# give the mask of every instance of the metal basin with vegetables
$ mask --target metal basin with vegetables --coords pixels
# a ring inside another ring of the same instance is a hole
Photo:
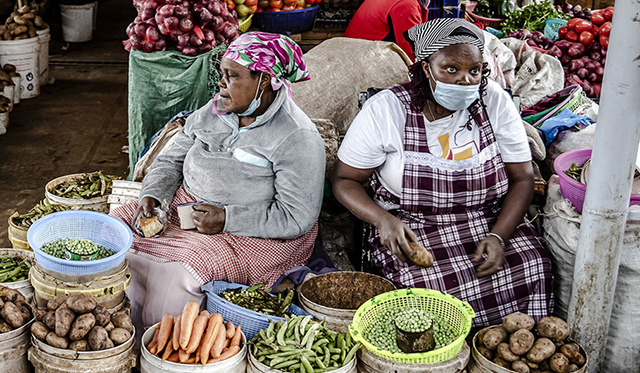
[[[375,296],[395,289],[394,285],[388,280],[376,275],[360,272],[331,272],[311,278],[301,284],[298,290],[301,307],[312,315],[315,319],[326,322],[329,329],[343,333],[347,332],[356,310],[369,299]]]

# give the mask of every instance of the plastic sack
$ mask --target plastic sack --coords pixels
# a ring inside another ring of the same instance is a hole
[[[602,364],[608,373],[638,372],[638,361],[640,361],[640,326],[637,321],[640,317],[640,299],[637,295],[637,290],[640,286],[640,222],[628,221],[626,225],[614,298],[614,305],[611,316],[607,341]],[[568,200],[563,200],[558,182],[558,178],[555,174],[549,181],[545,212],[547,216],[543,221],[545,246],[551,258],[554,276],[555,314],[566,320],[569,301],[571,296],[575,260],[578,244],[581,217]],[[631,209],[638,208],[632,205]]]
[[[169,119],[181,111],[198,109],[209,101],[218,90],[217,85],[220,79],[219,66],[222,54],[226,49],[226,45],[219,45],[207,53],[194,57],[188,57],[177,51],[168,51],[148,53],[132,50],[129,57],[128,110],[129,150],[129,167],[130,171],[129,180],[133,175],[134,169],[140,154],[151,137],[166,124]]]
[[[545,145],[550,145],[557,136],[559,132],[570,128],[579,123],[588,126],[594,123],[592,119],[588,117],[575,114],[568,109],[564,109],[555,116],[545,121],[539,128],[544,133],[546,140]]]

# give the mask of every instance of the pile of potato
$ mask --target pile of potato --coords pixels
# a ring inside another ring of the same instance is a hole
[[[67,349],[78,351],[98,351],[108,349],[126,342],[131,338],[134,329],[130,317],[123,311],[110,314],[107,309],[97,304],[94,298],[88,295],[76,295],[72,296],[60,295],[48,301],[46,309],[36,309],[36,321],[31,327],[32,334],[37,338],[56,348]]]
[[[495,326],[485,329],[478,333],[477,340],[477,350],[483,356],[501,367],[521,373],[568,373],[577,371],[585,364],[586,358],[582,353],[578,344],[565,341],[569,334],[569,325],[561,319],[556,317],[544,317],[537,324],[531,316],[520,312],[507,315],[500,326]]]
[[[0,333],[7,333],[23,326],[33,318],[30,310],[26,303],[25,297],[18,291],[0,285]]]
[[[0,25],[0,40],[18,40],[37,37],[36,30],[46,29],[48,26],[40,16],[36,15],[35,11],[36,10],[27,5],[25,5],[20,7],[8,17],[4,25]]]

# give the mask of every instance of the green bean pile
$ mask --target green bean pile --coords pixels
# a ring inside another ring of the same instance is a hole
[[[565,170],[564,171],[565,174],[575,180],[579,182],[581,182],[581,177],[583,170],[583,166],[579,166],[574,163],[572,163],[569,169]]]
[[[259,313],[281,317],[285,316],[285,311],[291,306],[293,299],[294,291],[290,290],[284,298],[281,293],[276,296],[269,294],[270,288],[265,288],[266,284],[261,284],[252,286],[247,289],[238,288],[234,289],[228,289],[218,295],[222,298],[239,306]]]
[[[378,313],[377,317],[367,328],[364,332],[364,338],[369,342],[379,349],[393,353],[402,353],[396,342],[396,330],[395,325],[396,315],[407,310],[403,308],[395,308],[391,307]],[[433,324],[434,332],[434,337],[436,344],[436,349],[446,346],[453,342],[458,336],[453,328],[448,321],[438,315],[426,313],[430,318]]]
[[[113,251],[104,248],[104,247],[86,239],[61,239],[44,244],[41,250],[45,253],[52,256],[63,259],[65,258],[65,252],[67,249],[70,251],[80,255],[91,254],[97,251],[96,260],[106,258],[115,254]]]
[[[276,324],[271,321],[269,327],[261,330],[249,343],[254,346],[252,352],[258,361],[274,369],[289,372],[314,373],[322,373],[337,369],[349,363],[355,356],[360,344],[353,341],[350,334],[339,334],[325,328],[325,324],[312,321],[310,316],[294,316]]]
[[[111,194],[112,188],[112,180],[119,179],[119,177],[110,175],[105,175],[100,171],[97,172],[87,173],[64,182],[56,186],[52,192],[55,195],[60,197],[76,199],[87,199],[94,198]]]
[[[9,255],[0,255],[0,283],[14,282],[24,280],[28,278],[29,271],[31,267],[31,262],[27,259],[23,259],[18,257],[14,257]]]
[[[45,199],[30,210],[25,214],[18,216],[12,218],[13,223],[18,226],[27,229],[36,221],[41,218],[49,214],[60,211],[69,210],[69,206],[63,205],[52,204],[46,199]]]
[[[411,333],[421,333],[429,329],[432,325],[433,314],[432,314],[420,309],[408,309],[395,314],[395,325],[403,331]]]

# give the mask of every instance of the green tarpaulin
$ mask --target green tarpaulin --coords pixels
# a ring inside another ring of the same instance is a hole
[[[170,51],[147,53],[135,50],[131,51],[129,59],[128,101],[129,177],[131,179],[135,165],[148,140],[159,130],[175,115],[184,110],[190,110],[199,108],[208,102],[218,90],[217,84],[220,78],[219,65],[222,54],[226,49],[226,45],[220,45],[209,52],[195,57],[188,57],[177,51]]]

